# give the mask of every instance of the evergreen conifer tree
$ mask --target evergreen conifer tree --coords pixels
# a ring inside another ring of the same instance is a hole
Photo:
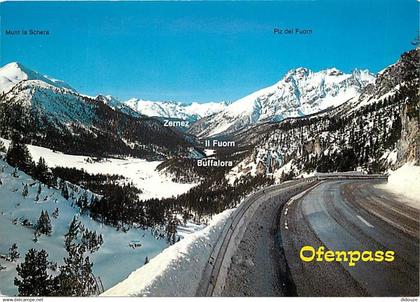
[[[38,220],[36,227],[36,233],[40,234],[51,235],[52,231],[51,221],[47,211],[43,212],[45,211],[42,210],[41,214]]]
[[[18,170],[15,166],[13,173],[12,171],[12,176],[16,178],[18,178]]]
[[[55,280],[47,274],[47,269],[50,264],[48,260],[48,255],[45,250],[37,251],[31,248],[25,256],[25,261],[16,268],[19,278],[15,278],[14,283],[18,288],[18,292],[20,296],[49,296],[54,294],[57,288]]]
[[[18,248],[16,243],[13,243],[11,247],[9,249],[9,257],[11,261],[14,261],[20,257],[20,253],[18,252]]]
[[[56,208],[55,209],[52,213],[53,218],[57,219],[59,216],[59,208],[58,207]]]
[[[81,210],[81,213],[84,213],[88,208],[87,193],[85,190],[84,193],[78,198],[77,203],[77,204]]]
[[[64,260],[64,264],[60,268],[60,274],[57,278],[60,290],[59,294],[66,296],[90,296],[99,294],[99,287],[96,278],[92,272],[92,267],[93,265],[90,261],[89,256],[84,256],[88,251],[86,244],[75,242],[80,230],[80,224],[75,217],[71,224],[68,232],[65,236],[65,244],[68,255]]]
[[[40,157],[38,162],[34,167],[32,175],[34,178],[45,184],[49,186],[51,186],[52,182],[52,176],[46,163],[44,158]]]
[[[66,182],[65,184],[64,182],[61,193],[62,195],[65,199],[69,199],[69,194],[67,186]]]
[[[32,170],[33,164],[32,158],[26,145],[22,143],[19,137],[15,135],[12,139],[11,143],[7,151],[6,156],[6,160],[11,166],[16,167],[25,172],[29,172]]]
[[[25,184],[23,189],[22,194],[23,197],[27,197],[28,193],[28,186],[29,185]]]
[[[70,247],[74,239],[78,237],[77,236],[79,232],[80,223],[75,216],[74,216],[69,228],[68,232],[65,235],[65,244],[66,250],[70,250]]]

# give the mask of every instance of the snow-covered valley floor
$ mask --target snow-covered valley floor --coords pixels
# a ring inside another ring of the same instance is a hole
[[[176,196],[186,192],[198,184],[183,184],[174,182],[169,178],[154,171],[161,161],[147,161],[143,159],[131,158],[121,159],[109,158],[99,162],[92,162],[90,157],[85,156],[71,155],[65,154],[41,147],[32,145],[27,145],[33,159],[37,162],[40,157],[44,158],[48,166],[53,167],[59,166],[64,167],[82,169],[91,174],[117,174],[123,176],[130,181],[143,192],[139,197],[144,200],[151,198],[162,198]],[[5,139],[0,138],[8,149],[10,141]]]

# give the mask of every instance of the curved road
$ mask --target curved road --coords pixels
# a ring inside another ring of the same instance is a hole
[[[208,261],[204,269],[200,283],[196,295],[199,296],[212,296],[229,295],[235,291],[224,293],[225,288],[232,271],[230,268],[237,252],[243,250],[242,244],[244,238],[250,230],[255,218],[270,224],[264,230],[268,230],[271,225],[270,219],[266,219],[257,213],[262,210],[272,219],[280,205],[285,203],[290,198],[303,190],[313,186],[314,178],[308,178],[287,182],[260,190],[247,198],[240,205],[227,221],[216,245],[214,246]],[[263,226],[259,226],[257,230],[263,230]],[[267,248],[265,244],[258,244],[263,247]]]
[[[397,200],[398,197],[379,189],[374,185],[380,182],[376,180],[365,181],[343,180],[322,182],[302,197],[288,202],[283,209],[280,223],[282,240],[287,261],[296,290],[297,295],[302,296],[419,296],[419,210]],[[347,262],[302,262],[299,257],[300,248],[308,244],[316,249],[322,245],[328,250],[339,251],[391,250],[395,252],[395,260],[391,262],[358,262],[351,268]]]

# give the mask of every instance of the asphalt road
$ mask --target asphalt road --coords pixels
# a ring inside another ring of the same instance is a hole
[[[308,192],[303,197],[287,203],[283,209],[280,224],[281,236],[285,255],[298,296],[419,296],[419,211],[399,201],[397,197],[375,187],[377,180],[344,180],[323,182]],[[384,251],[391,250],[395,252],[395,260],[391,262],[358,262],[351,268],[347,262],[316,262],[303,262],[299,257],[300,248],[307,245],[313,246],[316,250],[320,245],[331,251]]]
[[[286,269],[284,256],[278,248],[278,244],[276,239],[278,215],[282,205],[286,203],[292,196],[297,194],[305,188],[298,191],[292,190],[291,191],[279,192],[272,197],[261,204],[247,222],[244,234],[233,255],[222,294],[222,296],[286,296],[291,294],[287,291],[284,273]]]
[[[275,243],[270,239],[275,237],[275,233],[268,234],[273,223],[277,226],[276,219],[279,206],[298,193],[314,185],[314,179],[301,179],[269,187],[248,197],[228,219],[217,243],[213,248],[207,264],[204,270],[196,296],[238,296],[259,295],[261,291],[267,295],[279,295],[277,288],[276,267],[273,263],[272,255],[276,254]],[[255,280],[256,276],[262,277]],[[254,268],[258,268],[257,273]],[[275,258],[274,263],[278,262]]]

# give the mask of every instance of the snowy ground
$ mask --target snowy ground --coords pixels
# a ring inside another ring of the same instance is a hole
[[[88,162],[89,157],[64,154],[59,152],[55,152],[49,149],[31,145],[27,146],[34,160],[38,161],[39,157],[43,157],[48,165],[52,167],[60,166],[65,167],[72,167],[84,170],[93,174],[99,173],[106,174],[118,174],[123,176],[134,183],[135,186],[142,190],[141,199],[160,198],[176,196],[186,192],[197,184],[186,184],[176,183],[172,181],[167,177],[158,173],[155,169],[162,161],[148,161],[141,159],[132,158],[122,159],[106,159],[100,162]],[[4,143],[7,148],[11,144],[9,140],[0,138]]]
[[[101,278],[106,291],[104,295],[172,296],[194,296],[201,278],[201,274],[205,264],[225,222],[232,210],[227,210],[213,218],[208,227],[194,224],[190,222],[178,228],[178,234],[184,239],[169,247],[165,239],[157,239],[150,230],[132,229],[127,232],[118,231],[114,228],[98,223],[86,215],[81,215],[80,220],[84,226],[101,234],[104,239],[104,245],[90,258],[94,264],[94,273]],[[49,259],[61,264],[66,253],[64,247],[64,236],[74,215],[79,215],[79,209],[63,198],[60,191],[43,186],[39,202],[34,201],[38,184],[31,186],[36,181],[20,171],[18,179],[12,176],[13,169],[4,160],[0,160],[0,178],[2,182],[0,186],[0,254],[7,254],[9,247],[16,241],[21,257],[15,264],[0,258],[0,265],[7,268],[0,272],[0,292],[5,295],[15,295],[17,290],[13,283],[16,273],[16,265],[21,262],[29,248],[44,249],[49,253]],[[42,156],[50,167],[59,166],[81,168],[90,173],[106,173],[123,175],[144,191],[141,198],[162,197],[180,194],[189,190],[194,184],[180,184],[174,183],[158,174],[154,168],[161,162],[149,162],[138,159],[107,159],[102,162],[88,162],[89,157],[68,155],[40,147],[28,145],[33,159],[37,160]],[[59,217],[52,220],[53,234],[49,237],[42,235],[37,243],[33,241],[33,229],[23,226],[20,222],[25,218],[35,224],[42,210],[47,210],[50,216],[55,208],[59,208]],[[137,239],[143,244],[140,248],[133,249],[128,244]],[[22,196],[23,184],[29,184],[29,194],[26,198]],[[152,260],[144,266],[145,256]],[[2,139],[7,148],[10,142]],[[11,222],[17,218],[18,224]]]
[[[408,163],[400,168],[394,171],[390,171],[390,175],[388,179],[388,183],[379,187],[385,189],[391,192],[404,197],[404,201],[414,207],[420,209],[420,166],[416,166],[412,163]]]
[[[154,258],[147,264],[130,274],[128,278],[102,294],[104,296],[186,296],[195,296],[201,277],[202,272],[213,248],[217,241],[227,218],[229,217],[233,210],[227,210],[215,216],[207,227],[192,234],[187,235],[184,239],[169,247]]]
[[[13,280],[16,275],[16,266],[24,257],[28,249],[33,248],[38,249],[45,249],[49,255],[49,259],[62,264],[65,255],[64,244],[64,236],[73,217],[79,213],[79,209],[72,207],[71,202],[63,198],[60,191],[43,186],[38,203],[35,199],[38,183],[31,187],[35,180],[20,171],[17,178],[11,176],[13,169],[2,160],[0,160],[0,177],[2,184],[0,188],[0,254],[7,254],[10,247],[13,243],[17,243],[21,257],[17,263],[12,263],[1,259],[0,264],[7,267],[0,272],[0,291],[6,295],[16,295],[16,288],[13,284]],[[94,264],[94,273],[101,278],[105,289],[109,288],[125,278],[133,269],[143,265],[146,256],[152,258],[168,246],[165,239],[155,239],[150,230],[132,229],[127,232],[118,231],[114,228],[98,223],[86,215],[81,215],[80,220],[84,226],[103,235],[104,243],[98,252],[93,255],[92,260]],[[51,218],[53,232],[51,236],[41,236],[36,244],[33,240],[34,236],[34,230],[24,226],[19,223],[25,218],[35,224],[42,210],[47,210]],[[139,248],[133,249],[128,244],[133,240],[139,240],[143,245]],[[22,196],[23,184],[28,184],[29,193],[27,197]],[[52,218],[51,214],[55,208],[59,208],[59,215],[57,219]],[[19,219],[17,224],[11,223],[15,218]]]

